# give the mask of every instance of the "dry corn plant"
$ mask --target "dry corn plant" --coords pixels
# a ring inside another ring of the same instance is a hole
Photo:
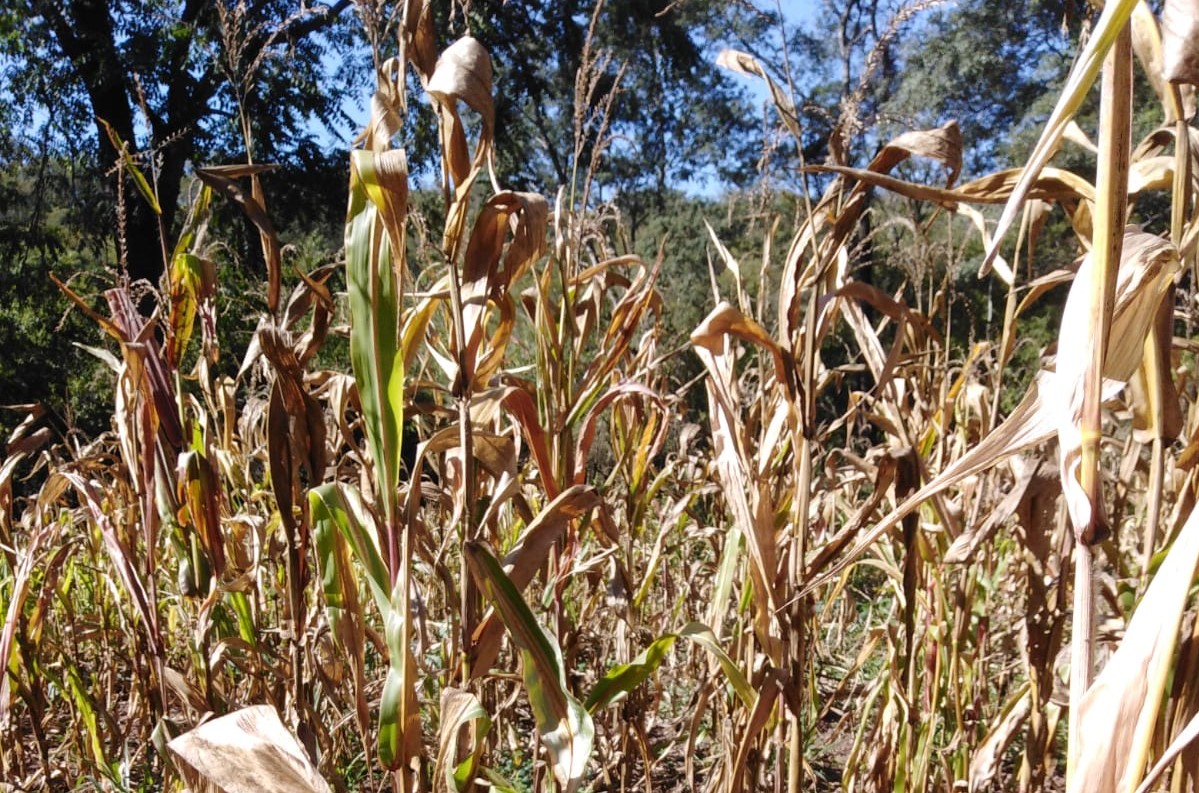
[[[954,187],[962,145],[954,125],[898,137],[862,169],[833,164],[805,169],[836,176],[799,231],[782,266],[776,331],[755,323],[741,293],[714,312],[692,338],[708,368],[715,448],[730,513],[745,545],[752,598],[741,633],[754,667],[770,671],[782,665],[781,642],[790,641],[792,669],[777,673],[779,708],[747,723],[740,740],[782,753],[782,741],[766,738],[773,724],[788,719],[792,746],[822,732],[813,721],[844,714],[832,737],[854,733],[839,776],[846,789],[918,789],[1015,784],[1030,790],[1060,784],[1054,733],[1064,702],[1072,700],[1068,784],[1070,790],[1136,790],[1154,757],[1176,755],[1182,743],[1166,749],[1192,707],[1164,694],[1190,656],[1176,653],[1195,559],[1185,542],[1192,485],[1164,449],[1186,426],[1173,405],[1188,392],[1190,369],[1177,368],[1170,297],[1182,264],[1194,257],[1192,133],[1186,123],[1191,91],[1161,77],[1162,36],[1143,3],[1108,4],[1028,165]],[[979,397],[972,352],[955,379],[937,328],[949,326],[939,301],[914,307],[852,279],[852,239],[870,187],[880,187],[964,217],[979,231],[988,250],[980,275],[999,278],[1010,292],[1003,335],[994,349],[991,383],[998,383],[1017,337],[1021,312],[1071,272],[1017,284],[1018,269],[997,255],[1005,232],[1024,206],[1019,252],[1031,257],[1049,204],[1063,208],[1086,254],[1073,280],[1056,353],[1015,411],[989,433],[988,401]],[[850,395],[850,406],[885,438],[864,459],[827,449],[828,430],[850,419],[814,424],[810,405],[838,376],[822,366],[821,351],[831,327],[846,322],[875,386],[869,394]],[[1045,166],[1098,74],[1105,57],[1097,184]],[[1133,48],[1158,88],[1168,124],[1133,149],[1129,139]],[[828,694],[820,690],[821,631],[841,640],[849,622],[857,632],[858,653]],[[1124,226],[1141,193],[1171,190],[1174,222],[1164,237]],[[909,183],[890,174],[908,156],[933,158],[949,170],[946,186]],[[784,124],[794,129],[795,109],[760,64],[742,53],[725,52],[724,65],[766,79]],[[1012,457],[1056,438],[1065,512],[1052,507],[1058,485],[1040,456]],[[1095,622],[1119,647],[1094,686]],[[1003,783],[1003,762],[1021,729],[1025,744],[1017,776]],[[1121,406],[1136,428],[1101,423],[1102,404]],[[993,234],[974,204],[1007,204]],[[1070,700],[1052,692],[1059,665],[1073,670]],[[996,531],[1014,516],[1016,543],[995,544]],[[788,777],[793,790],[804,773],[792,748]],[[737,342],[755,346],[765,358],[752,365]],[[731,778],[741,785],[740,758],[754,754],[738,748]],[[1073,546],[1075,581],[1070,591],[1064,579]],[[880,325],[866,320],[863,303],[886,317]],[[1063,665],[1055,656],[1068,638],[1071,661]],[[1065,632],[1069,591],[1073,596],[1073,627]],[[1104,513],[1134,528],[1113,529]],[[981,415],[981,429],[957,421]],[[1177,33],[1191,23],[1168,16]],[[1159,519],[1174,504],[1167,526]]]
[[[14,499],[13,478],[47,440],[33,416],[11,441],[4,469],[6,570],[11,581],[0,650],[10,669],[3,690],[4,776],[27,786],[60,786],[85,777],[121,790],[161,780],[168,786],[224,790],[253,785],[291,789],[368,788],[469,790],[484,786],[574,790],[593,783],[647,786],[682,765],[680,724],[695,688],[643,690],[663,664],[701,670],[704,658],[674,659],[668,650],[683,637],[739,681],[738,669],[710,629],[692,621],[678,552],[671,549],[704,488],[698,472],[680,487],[662,450],[675,408],[656,371],[657,266],[607,250],[584,202],[550,204],[543,196],[502,191],[491,168],[493,98],[488,53],[470,36],[437,53],[429,9],[411,1],[396,20],[399,56],[380,62],[371,119],[350,159],[344,300],[334,290],[336,266],[301,274],[289,300],[281,301],[281,250],[253,164],[203,168],[191,218],[173,253],[160,313],[145,319],[121,289],[108,293],[109,317],[69,295],[118,341],[120,356],[98,349],[120,380],[112,434],[82,448],[55,445],[36,464],[46,483],[29,499]],[[236,378],[216,376],[215,278],[205,220],[217,193],[240,204],[261,235],[270,284],[266,309]],[[445,226],[440,243],[412,276],[405,152],[396,147],[409,67],[432,102],[441,135]],[[317,369],[317,353],[347,307],[352,373]],[[584,73],[579,92],[600,113],[580,123],[580,134],[605,136],[604,101]],[[530,359],[512,360],[515,337],[534,340]],[[597,439],[604,432],[611,459],[597,458]],[[659,750],[664,734],[677,746],[673,760]]]
[[[286,295],[281,249],[253,163],[204,168],[154,316],[145,318],[123,288],[105,294],[106,311],[66,291],[116,342],[95,350],[118,378],[112,432],[90,442],[54,438],[36,405],[10,439],[0,473],[0,659],[0,775],[19,787],[331,790],[1049,790],[1195,789],[1197,622],[1187,606],[1199,551],[1194,505],[1199,385],[1192,342],[1174,333],[1192,322],[1196,153],[1186,3],[1167,3],[1161,27],[1142,2],[1108,3],[1028,164],[959,184],[963,144],[956,124],[899,135],[861,169],[842,162],[805,168],[826,181],[785,247],[768,237],[756,290],[730,242],[712,237],[714,308],[691,336],[709,406],[697,424],[662,377],[660,265],[619,253],[589,199],[594,159],[554,199],[503,190],[493,164],[495,86],[486,48],[466,35],[439,52],[430,9],[410,0],[393,15],[362,7],[378,56],[370,122],[351,153],[344,261],[298,274]],[[219,196],[238,203],[261,234],[269,288],[259,327],[234,376],[219,375],[218,273],[206,218]],[[428,98],[439,129],[444,226],[432,245],[415,242],[402,129],[410,74]],[[860,278],[862,226],[875,188],[927,203],[931,217],[893,220],[912,250],[889,291]],[[980,272],[1006,294],[1001,335],[965,350],[955,347],[954,278],[972,234],[988,249]],[[997,407],[1030,306],[1069,282],[1061,333],[1021,402],[1002,420]],[[590,50],[578,80],[577,151],[602,151],[613,94],[595,95],[600,70],[619,80],[621,66]],[[1063,138],[1090,143],[1071,121],[1102,71],[1096,183],[1047,164]],[[1133,54],[1149,75],[1167,123],[1133,148],[1129,137]],[[1078,240],[1078,269],[1036,274],[1047,216],[1061,209]],[[728,51],[724,65],[765,79],[786,130],[801,133],[793,102],[753,57]],[[1169,191],[1172,223],[1162,234],[1126,225],[1144,194]],[[317,354],[332,333],[349,335],[349,371],[322,368]],[[943,184],[913,183],[893,174],[912,157],[943,168]],[[998,251],[1016,221],[1020,232],[1009,262]],[[847,105],[839,141],[860,132]],[[996,229],[984,206],[1005,206]]]

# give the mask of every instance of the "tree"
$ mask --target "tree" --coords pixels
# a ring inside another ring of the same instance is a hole
[[[934,11],[925,21],[919,36],[908,39],[901,50],[904,71],[885,107],[887,114],[906,120],[910,126],[937,126],[952,118],[960,123],[967,146],[967,172],[980,173],[1021,158],[1024,152],[1012,151],[1022,132],[1039,132],[1039,123],[1047,116],[1056,94],[1052,87],[1061,83],[1072,62],[1076,38],[1070,31],[1078,26],[1080,9],[1070,0],[1034,0],[1024,3],[995,3],[984,0],[970,0]]]
[[[760,137],[751,102],[742,84],[714,65],[716,52],[722,44],[762,50],[775,17],[748,4],[701,0],[680,3],[663,0],[608,0],[597,5],[589,0],[519,4],[497,0],[473,0],[463,26],[489,49],[496,71],[498,160],[507,182],[550,192],[585,175],[597,143],[606,149],[597,177],[609,196],[636,210],[635,227],[651,202],[658,211],[664,209],[671,189],[684,184],[742,186],[752,181]],[[607,125],[594,124],[588,136],[582,128],[588,120],[603,116]]]
[[[321,83],[322,57],[339,38],[344,39],[343,13],[351,0],[300,10],[285,0],[240,1],[228,6],[201,0],[138,2],[123,0],[21,0],[3,14],[1,45],[14,106],[9,112],[30,119],[47,112],[63,137],[87,131],[95,168],[102,173],[121,161],[121,145],[129,148],[153,182],[162,214],[157,215],[147,202],[133,197],[121,202],[123,258],[130,278],[158,282],[175,225],[175,214],[187,168],[214,155],[274,157],[287,154],[312,135],[306,128],[310,117],[329,121],[339,112],[334,93]]]

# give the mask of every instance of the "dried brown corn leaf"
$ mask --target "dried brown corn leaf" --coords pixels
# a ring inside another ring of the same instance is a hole
[[[1021,170],[1021,176],[1006,204],[995,229],[993,242],[987,251],[979,275],[986,275],[1004,237],[1014,221],[1021,205],[1048,162],[1058,150],[1067,125],[1071,121],[1086,98],[1100,71],[1104,58],[1127,23],[1137,0],[1112,0],[1104,5],[1103,11],[1075,64],[1044,130],[1026,164]]]
[[[190,790],[214,793],[330,793],[331,789],[321,777],[295,738],[284,726],[273,706],[261,705],[246,708],[208,722],[172,740],[167,746]]]
[[[1069,789],[1070,793],[1110,793],[1134,790],[1142,777],[1179,635],[1179,631],[1199,557],[1199,510],[1194,510],[1189,517],[1132,616],[1119,647],[1079,704],[1081,721],[1077,762]]]
[[[491,60],[485,48],[475,38],[467,36],[459,39],[442,53],[425,89],[440,108],[443,167],[457,189],[467,183],[473,170],[481,166],[492,140],[494,127],[494,103],[491,94],[493,74]],[[457,108],[459,100],[480,115],[482,129],[473,160],[468,153],[465,129]]]
[[[1199,84],[1199,0],[1167,0],[1162,11],[1163,72],[1166,80],[1173,83],[1186,83],[1194,86]]]
[[[716,60],[717,65],[745,75],[756,76],[765,81],[773,102],[784,124],[796,140],[800,140],[801,132],[796,111],[792,102],[782,91],[753,56],[740,51],[725,49],[720,52]]]
[[[985,471],[1013,454],[1048,440],[1056,430],[1060,413],[1065,408],[1056,372],[1043,371],[1020,403],[1001,425],[871,528],[844,557],[825,570],[812,566],[808,572],[809,584],[800,595],[807,594],[845,569],[881,536],[924,501],[965,478]],[[1105,367],[1104,400],[1113,398],[1139,365],[1142,346],[1157,305],[1179,266],[1177,251],[1168,242],[1134,229],[1127,234],[1117,285],[1116,301]]]

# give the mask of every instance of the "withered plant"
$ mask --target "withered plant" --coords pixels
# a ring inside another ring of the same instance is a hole
[[[591,201],[623,68],[589,46],[578,81],[574,181],[550,197],[506,190],[493,162],[496,85],[486,47],[465,35],[441,51],[427,3],[360,7],[377,60],[370,120],[350,153],[344,259],[289,273],[259,177],[267,166],[250,162],[199,168],[190,212],[150,317],[121,285],[96,299],[61,288],[111,339],[93,352],[111,367],[117,384],[111,431],[95,439],[55,438],[37,405],[9,439],[0,473],[0,660],[0,776],[15,787],[230,790],[871,790],[1195,790],[1199,649],[1190,593],[1199,554],[1195,475],[1198,385],[1193,342],[1176,334],[1193,323],[1196,238],[1193,21],[1186,3],[1167,3],[1161,25],[1143,3],[1107,3],[1027,164],[960,184],[963,140],[956,124],[900,134],[859,168],[847,156],[863,132],[855,94],[839,110],[832,161],[802,167],[822,192],[802,196],[795,228],[774,221],[752,269],[744,246],[706,229],[712,255],[710,309],[684,351],[663,349],[664,256],[648,262],[622,249],[613,214]],[[219,200],[235,202],[257,230],[268,272],[260,322],[247,350],[231,350],[218,339],[219,272],[207,220]],[[412,88],[423,93],[439,132],[441,227],[416,217],[402,138]],[[1068,284],[1059,334],[1013,411],[999,411],[1031,306]],[[961,346],[958,272],[970,264],[1002,297],[999,337]],[[800,112],[766,64],[729,50],[722,64],[764,81],[783,128],[800,143]],[[1166,122],[1134,147],[1130,138],[1135,62],[1147,71]],[[1067,219],[1078,254],[1070,269],[1040,268],[1050,214]],[[1093,148],[1096,183],[1050,163],[1064,138]],[[863,278],[865,220],[904,248],[875,246],[871,267],[890,267],[893,280]],[[1169,193],[1169,229],[1133,226],[1143,195]],[[1097,146],[1072,122],[1096,80],[1102,96]],[[680,389],[663,364],[677,354],[697,355],[704,374]],[[882,214],[881,192],[920,202],[921,215]],[[154,201],[154,189],[131,156],[122,165],[141,200]],[[339,368],[320,353],[331,337],[348,337],[349,365]],[[928,164],[929,183],[900,178],[903,162]],[[931,4],[902,5],[889,31]],[[696,413],[685,389],[703,389],[707,405]],[[235,375],[220,374],[221,355],[240,361]]]

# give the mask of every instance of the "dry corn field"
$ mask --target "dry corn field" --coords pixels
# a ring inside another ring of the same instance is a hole
[[[370,120],[349,154],[344,256],[305,272],[288,273],[257,164],[199,167],[189,215],[151,305],[127,285],[93,296],[61,288],[110,338],[96,349],[117,382],[110,431],[94,438],[51,433],[36,407],[9,439],[0,469],[0,790],[399,791],[1188,791],[1199,789],[1199,634],[1192,585],[1199,560],[1199,348],[1196,344],[1199,134],[1193,126],[1199,15],[1194,2],[1167,3],[1159,20],[1144,2],[1107,0],[1026,163],[962,183],[963,143],[957,124],[900,134],[860,169],[834,159],[802,168],[816,191],[770,225],[752,259],[707,226],[711,274],[704,318],[681,349],[666,344],[661,262],[632,255],[592,195],[597,161],[577,162],[609,134],[604,106],[575,118],[577,179],[552,196],[510,191],[494,157],[496,84],[484,45],[466,36],[439,52],[428,6],[409,0],[375,33],[398,41],[399,57],[378,63]],[[219,201],[239,207],[262,241],[267,296],[251,343],[239,350],[221,338],[210,216]],[[883,289],[858,264],[871,197],[920,209],[903,231],[909,265]],[[411,102],[436,117],[441,156],[439,214],[417,212],[400,133]],[[963,349],[947,342],[965,319],[953,294],[960,271],[991,282],[996,333]],[[1055,294],[1064,301],[1057,334],[1028,375],[1013,370],[1029,311]],[[783,128],[801,136],[790,94],[749,54],[726,49],[720,65],[763,82]],[[1062,146],[1086,147],[1095,172],[1082,175],[1050,164]],[[1164,124],[1134,141],[1132,107],[1159,102]],[[128,201],[154,201],[153,189],[130,159]],[[667,377],[669,363],[690,355],[700,374],[682,387]],[[1098,128],[1085,132],[1075,120],[1088,95],[1099,97]],[[325,368],[322,347],[348,344],[348,366]],[[833,135],[857,134],[850,106]],[[217,373],[220,358],[239,360],[236,377]],[[1041,267],[1048,245],[1068,267]],[[581,71],[577,97],[597,89]]]

